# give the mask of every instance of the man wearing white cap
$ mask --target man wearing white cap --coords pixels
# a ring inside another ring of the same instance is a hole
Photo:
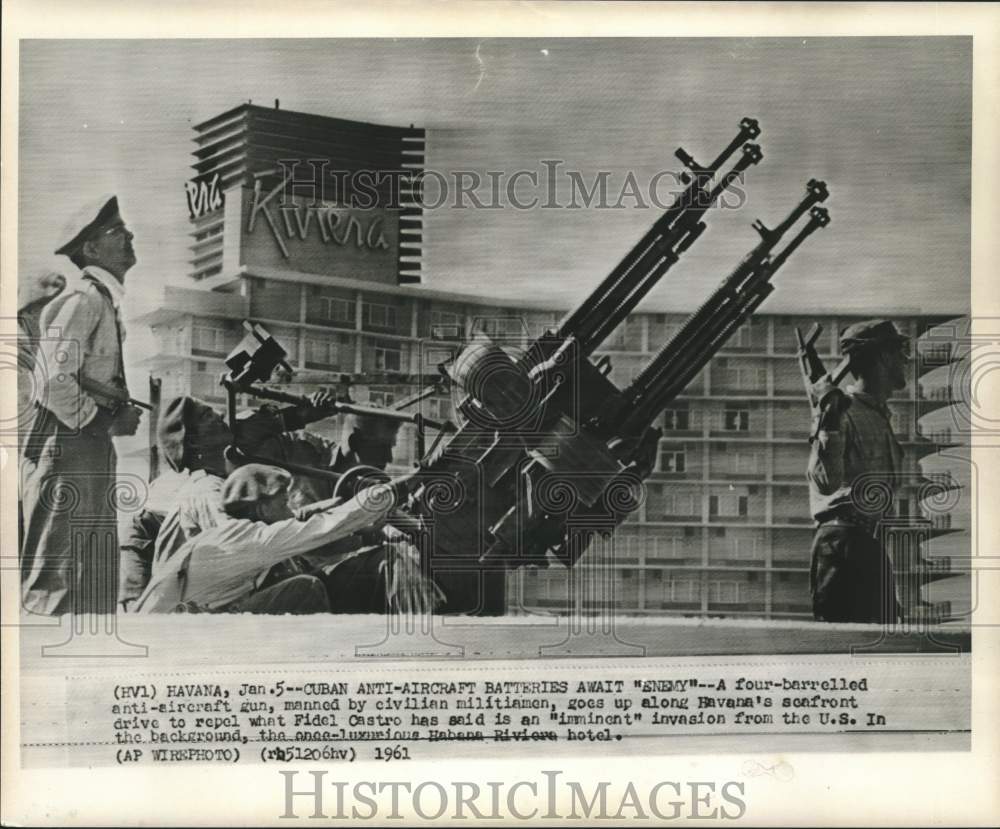
[[[116,456],[111,437],[136,434],[141,412],[128,403],[122,349],[124,334],[120,313],[126,274],[136,262],[131,234],[121,217],[116,196],[106,196],[77,213],[67,226],[56,254],[66,256],[79,271],[69,275],[65,288],[46,304],[39,319],[39,342],[34,370],[35,418],[25,446],[22,485],[24,524],[21,546],[22,603],[26,611],[42,614],[115,612],[118,557],[115,490]]]

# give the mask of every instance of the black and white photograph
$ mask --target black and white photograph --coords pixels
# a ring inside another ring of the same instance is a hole
[[[996,691],[996,532],[988,516],[995,471],[998,325],[993,238],[998,16],[960,3],[951,24],[933,29],[931,7],[882,11],[885,24],[846,29],[845,5],[813,33],[767,25],[763,4],[745,4],[747,19],[670,33],[685,4],[653,4],[648,31],[630,4],[480,5],[480,12],[526,14],[524,27],[471,25],[475,4],[451,6],[465,23],[425,36],[415,6],[384,7],[385,33],[337,31],[353,10],[342,3],[287,9],[289,31],[220,3],[215,30],[190,6],[191,32],[161,33],[132,8],[128,33],[92,21],[51,33],[18,2],[18,34],[5,36],[4,86],[3,361],[4,769],[20,781],[3,814],[12,825],[278,824],[307,819],[360,823],[682,821],[988,825],[999,816],[994,768],[976,760],[998,737],[982,706]],[[908,769],[966,787],[963,803],[905,781]],[[73,802],[34,789],[85,772],[94,777]],[[227,815],[216,800],[240,779],[240,803]],[[189,803],[167,779],[191,780]],[[143,804],[135,780],[159,792]]]

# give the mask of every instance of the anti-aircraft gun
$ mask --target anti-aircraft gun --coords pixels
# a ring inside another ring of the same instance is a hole
[[[465,423],[421,463],[428,484],[418,490],[405,511],[412,519],[396,523],[427,551],[427,565],[447,596],[446,612],[503,613],[503,573],[524,565],[545,563],[550,554],[572,566],[586,548],[589,536],[567,534],[568,519],[573,512],[603,516],[605,527],[618,525],[638,503],[637,489],[651,472],[660,434],[653,421],[773,290],[770,278],[811,233],[829,223],[828,211],[817,205],[828,197],[824,182],[809,181],[806,196],[775,229],[754,223],[761,240],[630,385],[620,390],[609,378],[609,360],[592,361],[592,355],[706,228],[705,215],[734,180],[763,157],[757,144],[744,143],[760,134],[756,120],[743,119],[739,134],[711,164],[703,167],[681,149],[676,154],[688,170],[682,179],[686,189],[601,284],[556,328],[542,335],[519,355],[483,334],[475,337],[444,369],[463,397],[457,409]],[[809,219],[779,252],[778,243],[807,212]],[[740,147],[741,155],[727,173],[719,171]]]
[[[828,212],[818,204],[827,198],[826,185],[814,180],[808,183],[806,196],[775,229],[754,223],[761,240],[631,383],[621,390],[609,378],[609,359],[592,360],[593,354],[706,229],[705,215],[733,182],[762,158],[759,146],[751,142],[761,132],[755,119],[744,119],[737,135],[710,165],[702,166],[681,149],[676,154],[688,171],[682,175],[683,192],[603,281],[562,323],[516,354],[499,339],[477,334],[442,370],[461,397],[457,409],[462,421],[458,430],[424,420],[423,424],[443,427],[434,445],[421,460],[417,484],[390,521],[422,550],[425,566],[446,595],[445,612],[502,614],[505,573],[524,565],[547,563],[550,555],[572,566],[588,546],[589,534],[568,532],[571,515],[593,516],[601,530],[619,524],[637,506],[637,491],[651,471],[660,435],[653,422],[772,291],[771,277],[812,232],[829,224]],[[251,363],[236,354],[224,383],[229,393],[231,419],[235,421],[235,393],[244,392],[275,401],[300,403],[305,400],[260,386],[285,356],[268,338],[252,331],[259,342]],[[806,213],[809,219],[779,251],[778,244]],[[419,420],[419,416],[380,411],[390,417]],[[740,155],[725,174],[722,169],[739,149]],[[351,404],[339,404],[337,411],[361,410]]]

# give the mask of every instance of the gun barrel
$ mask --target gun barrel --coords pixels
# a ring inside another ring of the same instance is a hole
[[[668,342],[625,392],[629,405],[624,408],[625,425],[632,430],[644,428],[664,405],[681,392],[742,322],[746,320],[771,292],[770,278],[811,233],[830,222],[826,209],[815,207],[815,203],[828,195],[825,184],[812,179],[807,186],[807,194],[782,223],[771,231],[759,222],[754,224],[762,239],[699,309],[687,319],[680,331]],[[808,209],[812,210],[810,220],[778,254],[771,258],[771,252],[788,230]]]
[[[418,413],[408,413],[404,411],[346,403],[335,402],[329,404],[329,414],[352,414],[378,417],[389,420],[425,425],[440,431],[455,431],[455,426],[449,421],[439,421],[424,417]],[[249,394],[258,398],[300,406],[312,406],[307,397],[293,394],[261,386],[241,386],[223,378],[222,384],[228,389],[240,393]]]
[[[744,118],[738,134],[708,168],[699,167],[691,157],[682,151],[682,161],[696,173],[682,194],[592,293],[560,323],[557,335],[562,338],[573,336],[580,340],[592,340],[591,330],[603,320],[619,315],[615,313],[629,294],[634,294],[634,287],[645,280],[650,283],[636,300],[635,304],[672,263],[666,237],[673,227],[693,210],[698,211],[694,221],[688,221],[686,230],[674,239],[675,244],[691,229],[713,200],[710,194],[705,192],[705,182],[715,175],[728,158],[748,139],[756,137],[761,132],[756,120]],[[758,147],[753,153],[745,152],[742,162],[746,166],[759,160],[760,153]],[[633,305],[624,311],[627,316]],[[755,153],[755,161],[748,160]],[[722,190],[717,188],[716,197]],[[664,254],[665,246],[669,252]]]
[[[748,168],[762,159],[762,153],[757,145],[747,144],[741,157],[710,191],[701,190],[697,205],[693,205],[656,241],[648,249],[629,272],[602,301],[604,313],[591,313],[589,324],[584,324],[572,333],[580,344],[581,352],[587,355],[593,352],[632,311],[666,272],[702,233],[705,227],[702,217],[732,183]]]

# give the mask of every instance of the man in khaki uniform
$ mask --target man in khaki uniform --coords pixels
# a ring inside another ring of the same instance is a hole
[[[140,417],[139,409],[120,401],[127,397],[122,346],[124,335],[120,312],[126,274],[136,262],[131,233],[120,216],[117,198],[111,195],[89,206],[70,223],[56,254],[66,256],[80,271],[69,275],[64,289],[44,306],[39,319],[39,339],[34,370],[35,418],[23,449],[22,490],[24,524],[20,556],[23,607],[29,612],[48,615],[67,613],[114,613],[117,588],[118,554],[115,487],[116,456],[111,437],[136,434]]]
[[[841,332],[840,351],[849,358],[854,384],[844,392],[834,389],[828,394],[807,469],[811,510],[818,525],[812,549],[811,586],[814,616],[817,621],[838,622],[893,623],[899,615],[892,564],[877,536],[882,513],[868,512],[866,487],[878,493],[895,493],[902,468],[902,449],[894,434],[887,402],[893,391],[905,388],[909,340],[888,320],[871,320],[854,324]],[[886,509],[893,499],[885,498]]]

